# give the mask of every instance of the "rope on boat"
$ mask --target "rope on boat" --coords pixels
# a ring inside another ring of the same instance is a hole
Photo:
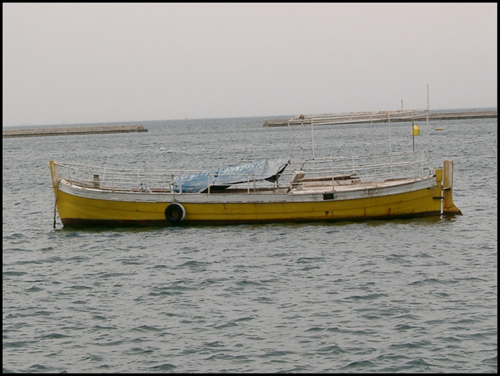
[[[56,228],[56,219],[57,201],[58,193],[60,181],[59,180],[56,187],[56,191],[54,205],[54,211],[53,224],[53,228]]]

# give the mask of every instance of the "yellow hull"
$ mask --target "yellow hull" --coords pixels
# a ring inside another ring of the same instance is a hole
[[[185,219],[181,222],[186,224],[203,223],[213,224],[300,221],[316,221],[403,217],[439,215],[441,211],[441,189],[439,185],[434,188],[387,196],[337,201],[295,202],[223,203],[181,203],[186,212]],[[64,225],[72,226],[89,225],[170,225],[166,218],[165,210],[171,202],[122,202],[78,197],[59,191],[57,195],[57,206],[60,218]]]

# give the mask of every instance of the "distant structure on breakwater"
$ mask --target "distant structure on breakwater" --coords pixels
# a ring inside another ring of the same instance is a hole
[[[429,112],[429,121],[437,120],[475,119],[478,118],[497,118],[497,110],[494,111],[478,111],[456,112]],[[337,120],[341,120],[337,124],[370,123],[387,123],[387,117],[385,116],[374,118],[372,114],[379,114],[384,115],[384,110],[378,113],[368,112],[357,112],[337,114],[330,114],[335,116]],[[281,118],[277,119],[266,120],[262,123],[264,127],[270,127],[287,126],[290,119]],[[409,121],[413,120],[418,121],[426,120],[427,114],[417,115],[412,119],[400,119],[390,120],[396,122],[405,121]],[[346,119],[343,122],[342,119]]]
[[[122,133],[137,132],[147,132],[143,125],[123,125],[119,126],[92,126],[76,127],[54,128],[21,129],[9,130],[3,130],[3,137],[30,137],[45,136],[68,135],[97,134]]]

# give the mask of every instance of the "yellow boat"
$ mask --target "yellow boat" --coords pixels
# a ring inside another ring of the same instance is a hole
[[[402,218],[462,214],[452,200],[453,176],[453,161],[447,160],[437,170],[429,166],[428,151],[352,157],[312,158],[295,162],[290,159],[267,160],[204,171],[152,171],[117,169],[71,164],[49,161],[55,198],[54,227],[56,219],[56,207],[63,226],[74,227],[97,226],[159,226],[205,224],[224,224],[325,221]],[[291,125],[300,123],[317,121],[317,117],[309,118],[302,116],[290,120]]]

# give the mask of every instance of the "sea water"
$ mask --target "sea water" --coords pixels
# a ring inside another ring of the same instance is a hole
[[[341,125],[310,128],[262,127],[263,118],[233,118],[142,122],[148,133],[11,138],[3,140],[3,371],[48,373],[73,372],[193,372],[278,372],[339,373],[398,372],[497,373],[497,119],[451,120],[422,123],[420,136],[411,138],[411,123]],[[454,159],[454,201],[464,215],[444,218],[325,223],[98,229],[64,229],[55,210],[48,160],[103,166],[157,169],[207,169],[275,157],[324,155],[351,156],[380,151],[411,151],[413,147],[429,149],[435,167],[441,166],[443,159]]]

